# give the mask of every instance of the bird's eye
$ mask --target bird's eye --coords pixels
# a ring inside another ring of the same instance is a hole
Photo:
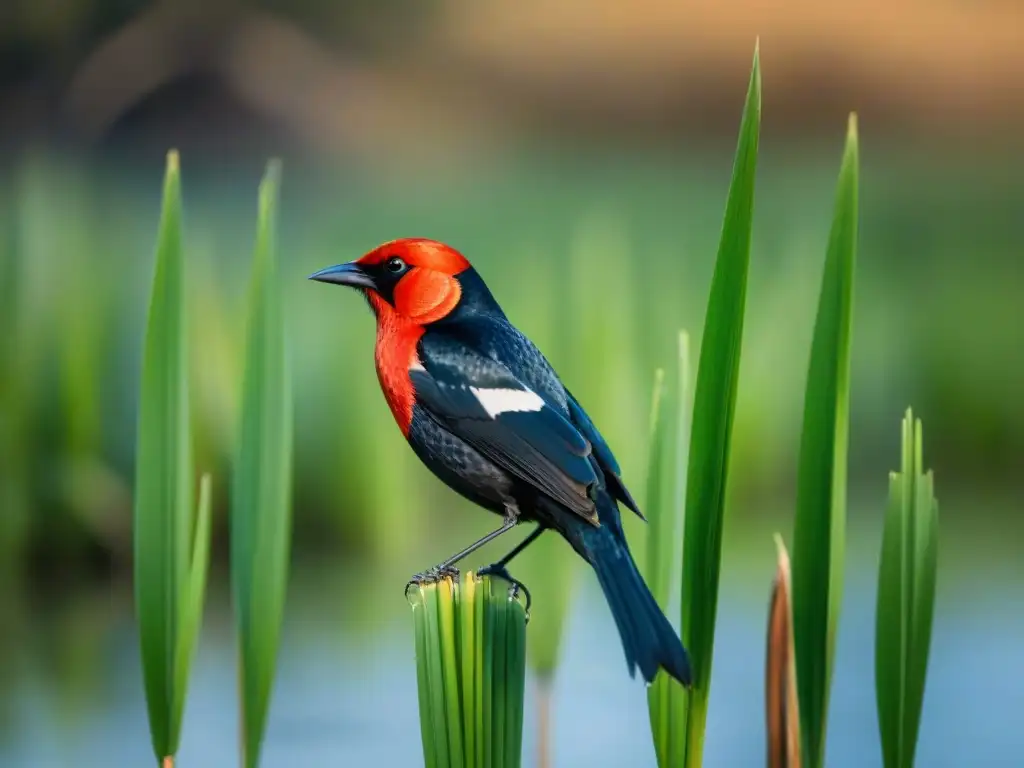
[[[407,266],[403,259],[397,256],[391,256],[385,263],[385,267],[388,272],[395,274],[402,272]]]

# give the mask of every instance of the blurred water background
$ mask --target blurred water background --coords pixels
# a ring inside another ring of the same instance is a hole
[[[137,385],[164,151],[182,150],[198,466],[213,472],[217,504],[215,579],[186,715],[181,765],[218,766],[232,762],[236,741],[234,648],[225,585],[225,490],[234,429],[244,297],[260,173],[270,154],[285,159],[279,241],[294,353],[296,424],[294,572],[265,765],[416,765],[421,763],[409,615],[400,591],[407,577],[488,530],[494,521],[441,487],[406,449],[379,393],[372,365],[372,317],[357,296],[304,280],[306,274],[399,236],[427,236],[453,243],[473,260],[514,322],[537,342],[607,436],[635,493],[642,489],[652,369],[672,365],[677,327],[699,336],[753,40],[760,33],[764,82],[764,124],[706,764],[751,766],[763,762],[763,637],[776,531],[790,532],[804,379],[845,113],[859,111],[864,161],[854,326],[850,464],[850,545],[829,731],[829,765],[880,766],[873,687],[875,577],[888,471],[898,465],[899,418],[909,403],[924,420],[926,463],[936,471],[942,529],[936,625],[918,756],[920,766],[1020,765],[1024,755],[1024,481],[1024,101],[1015,85],[1024,66],[1024,13],[1013,3],[866,2],[843,9],[790,0],[770,9],[756,2],[634,5],[566,0],[514,4],[263,2],[148,3],[107,0],[8,0],[0,10],[0,766],[22,767],[136,765],[150,758],[131,602],[130,507]],[[643,686],[627,677],[612,623],[590,573],[579,572],[554,697],[555,766],[653,766]],[[643,527],[630,519],[628,532],[640,557]],[[481,565],[505,551],[496,543],[473,562]],[[527,713],[527,755],[537,734]]]

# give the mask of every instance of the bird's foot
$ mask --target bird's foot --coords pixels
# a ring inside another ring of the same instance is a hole
[[[487,576],[498,577],[510,583],[510,593],[513,598],[517,598],[520,591],[525,597],[525,610],[527,621],[529,620],[530,611],[532,600],[530,593],[526,586],[520,581],[511,576],[506,567],[500,563],[494,563],[478,570],[476,574],[479,577]]]
[[[458,581],[460,573],[457,567],[450,565],[438,565],[416,574],[410,579],[405,588],[405,594],[407,598],[412,587],[430,584],[435,584],[445,579],[450,579],[454,582]]]

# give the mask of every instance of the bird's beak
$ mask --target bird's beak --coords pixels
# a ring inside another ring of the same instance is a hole
[[[329,283],[366,288],[374,288],[375,284],[371,276],[366,273],[355,261],[328,267],[312,274],[308,279]]]

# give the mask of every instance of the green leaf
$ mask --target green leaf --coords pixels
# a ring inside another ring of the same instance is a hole
[[[678,340],[678,380],[676,397],[665,402],[663,398],[664,376],[660,368],[656,373],[652,402],[646,502],[644,509],[648,519],[646,579],[659,604],[667,615],[679,610],[678,595],[672,595],[671,576],[677,567],[681,553],[684,502],[686,490],[686,466],[690,435],[690,368],[689,335],[681,330]],[[677,718],[685,717],[686,691],[679,683],[660,671],[648,691],[648,708],[657,761],[661,768],[682,765],[685,758],[686,730],[678,726]],[[670,499],[666,499],[666,478],[665,465],[670,455],[669,415],[674,411],[676,418],[674,442],[675,456],[671,477],[672,493]]]
[[[644,509],[648,520],[645,580],[661,607],[665,610],[669,599],[670,573],[672,566],[672,543],[675,536],[668,529],[672,522],[671,510],[665,508],[663,491],[664,479],[663,469],[667,427],[667,410],[662,404],[664,389],[664,369],[655,370],[654,388],[652,394],[650,419],[646,500]],[[669,719],[670,678],[661,671],[647,691],[649,715],[658,766],[667,766],[671,736],[677,729],[672,728]]]
[[[482,707],[483,729],[476,739],[482,746],[483,759],[482,765],[492,767],[492,745],[497,736],[494,728],[496,663],[495,656],[495,630],[496,618],[489,580],[478,591],[482,592],[483,631],[480,635],[480,645],[473,650],[482,658]]]
[[[711,671],[720,569],[722,535],[730,449],[740,359],[750,247],[761,106],[761,83],[758,52],[756,48],[704,327],[694,399],[692,435],[688,465],[682,579],[682,639],[691,656],[695,682],[689,696],[685,718],[687,733],[686,766],[701,766]]]
[[[193,602],[189,597],[189,545],[192,540],[192,475],[185,321],[184,273],[181,228],[181,201],[178,155],[173,151],[168,154],[154,275],[144,346],[137,441],[133,529],[135,599],[152,744],[158,761],[177,752],[188,669],[181,666],[190,656],[199,616],[187,615]],[[189,653],[178,651],[184,645]]]
[[[857,236],[858,148],[855,116],[850,117],[813,337],[805,397],[803,429],[800,447],[797,503],[792,560],[792,604],[803,765],[814,768],[823,764],[830,678],[840,598],[844,550],[850,347],[853,276]]]
[[[450,753],[447,702],[446,689],[444,678],[444,640],[440,623],[440,603],[446,596],[442,595],[439,587],[435,584],[435,588],[426,599],[428,627],[427,635],[429,646],[432,650],[429,656],[428,673],[431,690],[431,713],[435,732],[436,756],[438,765],[446,768],[452,764]]]
[[[521,761],[526,645],[526,615],[522,604],[510,594],[506,581],[487,577],[479,579],[470,571],[457,582],[446,579],[436,583],[419,585],[408,592],[413,612],[420,722],[425,764],[430,768],[519,768]]]
[[[508,616],[507,626],[509,634],[506,660],[508,688],[508,703],[506,710],[508,717],[506,724],[507,766],[521,766],[522,754],[523,704],[525,695],[526,620],[519,621],[519,614],[522,608],[515,600],[509,598],[506,591],[506,597]]]
[[[484,708],[489,706],[489,682],[485,681],[489,673],[489,667],[484,653],[480,649],[485,646],[488,629],[486,598],[481,594],[482,586],[477,584],[473,593],[474,603],[474,646],[463,646],[463,653],[473,657],[472,665],[474,670],[474,694],[475,704],[474,719],[476,730],[471,740],[475,743],[476,756],[475,767],[482,768],[486,765],[485,756],[488,752],[486,744],[489,743],[488,721]],[[470,575],[465,576],[464,581],[470,581]],[[468,652],[466,648],[472,648],[473,652]],[[421,721],[424,716],[421,709]]]
[[[0,335],[0,479],[0,510],[0,577],[6,581],[21,568],[19,555],[26,550],[33,520],[31,482],[33,458],[36,454],[34,412],[39,388],[36,384],[40,366],[37,359],[43,349],[37,324],[27,321],[31,315],[26,298],[30,293],[21,227],[15,204],[21,195],[15,194],[19,184],[5,185],[0,190],[0,327],[3,331]]]
[[[240,680],[244,765],[257,766],[269,708],[287,585],[291,529],[292,410],[290,373],[275,252],[275,224],[279,166],[273,161],[268,167],[259,191],[259,217],[250,293],[245,365],[241,397],[241,413],[232,497],[231,534],[231,575],[240,653]]]
[[[453,581],[445,580],[438,584],[439,596],[439,626],[444,695],[450,757],[450,764],[456,768],[464,768],[463,719],[460,707],[460,700],[462,689],[459,666],[457,661],[459,636],[456,630],[456,623],[458,591]]]
[[[467,768],[477,765],[477,732],[475,720],[478,708],[476,661],[476,655],[465,650],[475,646],[477,628],[475,595],[478,585],[475,579],[467,579],[461,583],[458,596],[459,612],[459,651],[462,718],[462,730],[464,741],[465,764]]]
[[[183,600],[178,634],[175,667],[176,681],[175,720],[180,723],[183,710],[189,670],[197,642],[201,625],[208,570],[211,530],[211,477],[206,473],[201,481],[199,502],[193,539],[191,557],[187,582],[181,596]]]
[[[417,684],[419,708],[421,720],[421,733],[426,768],[435,768],[438,764],[436,756],[435,730],[430,717],[431,709],[432,693],[427,665],[417,663]],[[425,613],[426,608],[425,601],[421,599],[412,602],[415,639],[415,653],[417,659],[425,658],[430,641]]]
[[[876,624],[875,672],[879,722],[884,763],[887,768],[909,768],[913,765],[925,685],[932,627],[937,566],[938,532],[938,509],[934,493],[932,472],[923,472],[921,425],[908,409],[903,422],[901,471],[890,476],[889,500],[885,520],[880,564]]]
[[[668,409],[663,407],[664,383],[664,370],[660,368],[655,371],[649,423],[649,438],[645,512],[648,523],[646,547],[645,581],[663,610],[668,603],[672,562],[673,533],[671,529],[673,518],[670,509],[665,509],[663,489],[664,485],[664,455],[667,441]]]
[[[492,721],[492,741],[490,753],[492,757],[492,765],[500,766],[505,764],[505,737],[506,709],[508,705],[508,687],[506,662],[507,648],[507,606],[505,601],[497,599],[493,593],[494,585],[492,581],[491,607],[494,615],[493,634],[491,641],[493,650],[492,697],[491,717]]]

